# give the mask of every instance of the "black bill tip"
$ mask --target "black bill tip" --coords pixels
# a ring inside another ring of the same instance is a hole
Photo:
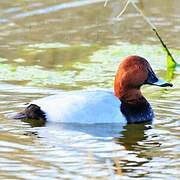
[[[150,84],[162,87],[172,87],[173,85],[173,84],[163,80],[159,79],[155,82]]]

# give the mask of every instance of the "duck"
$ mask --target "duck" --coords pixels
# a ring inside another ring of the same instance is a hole
[[[28,104],[22,112],[17,113],[14,117],[16,119],[29,119],[42,120],[50,122],[71,123],[87,124],[112,123],[126,124],[133,123],[137,123],[152,122],[154,118],[154,113],[150,104],[146,99],[141,92],[141,87],[144,85],[153,85],[163,87],[174,86],[170,83],[165,81],[158,78],[149,63],[145,58],[136,55],[132,55],[123,59],[120,64],[117,70],[114,81],[114,91],[101,89],[97,90],[83,90],[75,91],[63,92],[36,100],[34,100]]]

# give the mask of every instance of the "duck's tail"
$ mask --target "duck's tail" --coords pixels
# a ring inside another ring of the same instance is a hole
[[[30,104],[24,111],[17,114],[12,118],[17,119],[38,119],[36,120],[41,119],[46,120],[46,116],[44,112],[42,111],[40,107],[34,104]]]

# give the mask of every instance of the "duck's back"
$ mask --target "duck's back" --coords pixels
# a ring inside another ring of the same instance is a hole
[[[32,104],[34,104],[38,105],[45,114],[48,121],[51,121],[67,123],[86,123],[90,124],[95,123],[126,123],[126,121],[120,110],[120,102],[118,98],[114,96],[113,92],[100,90],[96,90],[98,91],[78,91],[62,93],[37,100],[33,101]]]

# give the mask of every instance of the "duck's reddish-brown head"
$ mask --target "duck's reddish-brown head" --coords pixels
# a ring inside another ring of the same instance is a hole
[[[128,97],[130,101],[134,99],[140,95],[140,87],[144,84],[149,84],[163,87],[168,86],[172,86],[172,84],[158,79],[147,60],[141,57],[137,56],[128,56],[130,57],[125,58],[119,66],[118,70],[115,77],[114,88],[114,92],[117,97],[122,100],[128,99]]]

